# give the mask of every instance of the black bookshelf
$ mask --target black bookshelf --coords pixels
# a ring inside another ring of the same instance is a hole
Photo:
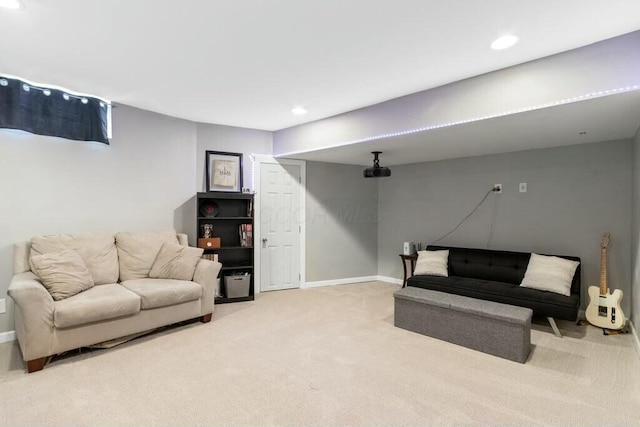
[[[252,241],[247,241],[248,233],[244,233],[245,239],[241,235],[241,230],[249,228],[253,231],[254,223],[253,207],[254,195],[245,193],[211,192],[198,192],[197,197],[197,237],[203,237],[202,232],[204,224],[211,224],[213,228],[213,237],[220,237],[220,248],[205,249],[205,256],[217,254],[218,261],[222,263],[222,268],[218,277],[220,281],[220,291],[223,296],[214,298],[216,304],[254,300],[254,254]],[[250,273],[249,295],[245,297],[228,298],[225,286],[225,277],[241,273]],[[211,205],[215,207],[214,212],[207,215],[203,208],[204,205]]]

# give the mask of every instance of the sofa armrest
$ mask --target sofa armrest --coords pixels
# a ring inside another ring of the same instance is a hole
[[[202,315],[213,313],[214,305],[214,296],[217,277],[222,267],[222,263],[215,261],[201,259],[196,266],[193,281],[203,286],[202,309]]]
[[[25,272],[14,275],[8,290],[8,294],[13,300],[15,304],[14,317],[15,329],[24,360],[28,361],[50,355],[52,349],[54,322],[54,300],[38,279],[36,275],[31,272]]]

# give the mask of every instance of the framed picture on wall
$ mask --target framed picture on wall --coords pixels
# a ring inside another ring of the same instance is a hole
[[[243,183],[242,162],[242,153],[237,153],[213,151],[206,151],[206,191],[241,192]]]

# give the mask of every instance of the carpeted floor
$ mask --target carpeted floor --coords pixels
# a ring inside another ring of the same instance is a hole
[[[0,425],[380,425],[640,425],[640,360],[633,347],[631,335],[604,336],[597,328],[558,322],[566,337],[558,340],[545,323],[535,324],[532,333],[533,350],[526,365],[515,363],[393,327],[393,292],[398,286],[380,282],[264,293],[253,302],[217,306],[212,323],[194,323],[164,330],[107,350],[84,351],[55,359],[40,372],[26,375],[17,342],[0,344]]]

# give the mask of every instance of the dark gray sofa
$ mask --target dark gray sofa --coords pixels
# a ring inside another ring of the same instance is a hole
[[[533,310],[534,315],[547,317],[556,335],[560,335],[554,319],[577,320],[580,303],[581,283],[580,279],[581,273],[580,265],[576,268],[571,287],[571,296],[566,296],[551,292],[538,290],[519,286],[523,278],[530,259],[530,253],[438,246],[429,245],[426,250],[449,250],[448,267],[449,277],[414,275],[408,281],[407,286],[428,289],[529,308]],[[559,257],[580,262],[580,258],[571,256],[559,256]]]

